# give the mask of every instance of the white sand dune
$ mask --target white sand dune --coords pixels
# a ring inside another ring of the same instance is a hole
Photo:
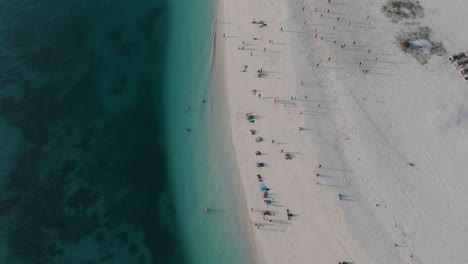
[[[403,23],[393,23],[380,12],[381,1],[316,1],[220,0],[217,25],[217,54],[224,72],[223,84],[229,103],[234,146],[246,195],[252,223],[259,223],[259,230],[252,224],[261,263],[336,263],[341,260],[357,263],[468,263],[468,195],[465,189],[468,185],[468,110],[463,106],[468,100],[468,86],[446,61],[446,56],[433,56],[425,66],[401,51],[396,42],[396,35],[405,29]],[[459,0],[444,4],[436,0],[420,1],[426,15],[415,22],[431,27],[434,40],[443,42],[449,54],[468,50],[468,38],[459,29],[468,28],[468,21],[461,19],[468,8],[468,2]],[[269,206],[264,205],[256,174],[261,174],[274,202]],[[245,120],[245,113],[252,111],[259,115],[254,124]],[[265,141],[257,144],[248,129],[255,129]],[[271,223],[262,219],[262,212],[268,208],[273,214]],[[263,19],[268,26],[261,28],[250,21]],[[281,151],[292,153],[293,160],[285,160]],[[265,75],[259,79],[256,73],[261,67]],[[266,167],[256,168],[256,161],[264,162]],[[288,220],[286,209],[295,215]],[[244,65],[248,65],[247,72],[242,72]],[[264,154],[255,156],[257,149]]]

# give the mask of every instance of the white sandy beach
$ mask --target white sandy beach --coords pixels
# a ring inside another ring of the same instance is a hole
[[[326,1],[220,0],[218,8],[216,54],[223,70],[222,85],[228,100],[234,146],[246,198],[252,228],[255,238],[259,263],[337,263],[342,260],[357,264],[374,263],[468,263],[468,194],[464,190],[468,184],[468,111],[463,108],[468,99],[468,86],[446,60],[448,54],[468,50],[468,38],[456,30],[468,27],[468,21],[461,19],[468,8],[468,1],[457,0],[445,5],[436,0],[420,0],[425,16],[415,21],[432,28],[434,40],[443,42],[447,51],[447,56],[433,56],[425,66],[401,51],[395,38],[404,25],[392,22],[380,12],[383,1],[332,0]],[[270,206],[264,204],[256,174],[261,174],[273,200]],[[255,124],[244,119],[246,112],[256,112]],[[265,210],[272,211],[271,222],[261,219]],[[260,29],[251,19],[262,20],[268,25]],[[290,153],[293,159],[287,161],[281,151]],[[258,79],[256,72],[262,68],[265,75]],[[266,163],[264,168],[256,168],[257,161]],[[264,142],[255,143],[256,136],[264,137]],[[287,208],[294,214],[288,221]],[[251,135],[249,129],[256,129],[257,135]],[[257,150],[263,153],[259,156],[254,155]],[[248,65],[246,72],[241,71]]]

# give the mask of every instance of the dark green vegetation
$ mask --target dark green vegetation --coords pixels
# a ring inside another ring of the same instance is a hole
[[[408,31],[402,33],[397,37],[398,41],[401,45],[402,50],[416,58],[421,64],[425,64],[428,62],[432,55],[436,55],[443,56],[446,52],[442,42],[436,42],[431,39],[431,31],[429,27],[423,26],[424,27],[418,26],[419,27],[412,28]]]
[[[163,133],[164,115],[162,100],[167,32],[167,8],[164,1],[146,0],[136,2],[126,1],[63,1],[43,0],[27,1],[5,0],[0,2],[0,117],[20,132],[20,138],[13,155],[9,158],[10,168],[2,168],[0,192],[0,246],[7,254],[1,263],[42,264],[67,263],[71,264],[124,263],[185,263],[173,222],[175,213],[169,198]]]
[[[397,43],[404,52],[414,57],[420,63],[423,65],[427,63],[433,55],[443,56],[446,52],[443,43],[434,41],[431,38],[431,31],[429,27],[425,26],[421,26],[417,20],[423,17],[424,13],[419,1],[407,0],[397,0],[395,1],[389,1],[382,7],[382,11],[385,16],[390,17],[393,23],[402,23],[402,32],[397,37]]]
[[[395,23],[403,19],[413,19],[420,18],[424,15],[422,6],[419,3],[419,1],[405,0],[407,1],[400,0],[395,1],[390,1],[386,3],[386,4],[382,6],[382,12],[388,17],[393,19],[391,20]]]

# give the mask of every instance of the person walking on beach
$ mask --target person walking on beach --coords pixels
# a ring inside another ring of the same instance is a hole
[[[318,67],[319,67],[319,63],[315,66]]]
[[[368,49],[368,53],[370,53],[371,49]]]
[[[334,45],[336,45],[336,39],[334,42]]]
[[[306,101],[308,97],[306,94],[305,97]]]
[[[302,9],[304,12],[305,7],[304,5]]]
[[[283,27],[282,26],[280,30],[283,31]]]
[[[328,13],[331,11],[328,9],[327,12]]]
[[[303,86],[303,81],[301,80],[300,84],[301,82],[301,86]]]
[[[359,62],[359,66],[361,66],[362,62]]]
[[[337,17],[337,21],[339,21],[339,19],[341,18]]]
[[[356,43],[356,41],[353,41],[353,45],[357,44]]]
[[[328,63],[331,59],[331,57],[328,57]]]
[[[272,140],[272,144],[276,143],[274,142],[276,141]]]
[[[317,38],[318,34],[317,32],[315,35],[315,38]]]
[[[259,92],[258,96],[259,100],[261,98],[261,94]]]
[[[342,195],[340,194],[338,194],[340,200],[342,200]]]

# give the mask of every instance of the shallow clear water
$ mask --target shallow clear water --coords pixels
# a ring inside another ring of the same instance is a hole
[[[251,242],[247,231],[249,227],[248,218],[240,213],[245,210],[240,180],[234,157],[230,134],[229,118],[226,105],[226,100],[223,96],[222,87],[212,87],[213,56],[215,24],[215,7],[210,0],[199,0],[195,6],[192,1],[182,0],[172,9],[174,26],[181,35],[171,34],[169,53],[179,57],[175,59],[169,58],[167,96],[170,121],[167,128],[170,150],[168,157],[169,161],[170,180],[178,211],[179,226],[185,239],[184,248],[187,249],[194,263],[251,263]],[[203,211],[206,207],[213,209],[209,215]],[[184,9],[192,10],[184,13]],[[182,17],[180,13],[188,15]]]

